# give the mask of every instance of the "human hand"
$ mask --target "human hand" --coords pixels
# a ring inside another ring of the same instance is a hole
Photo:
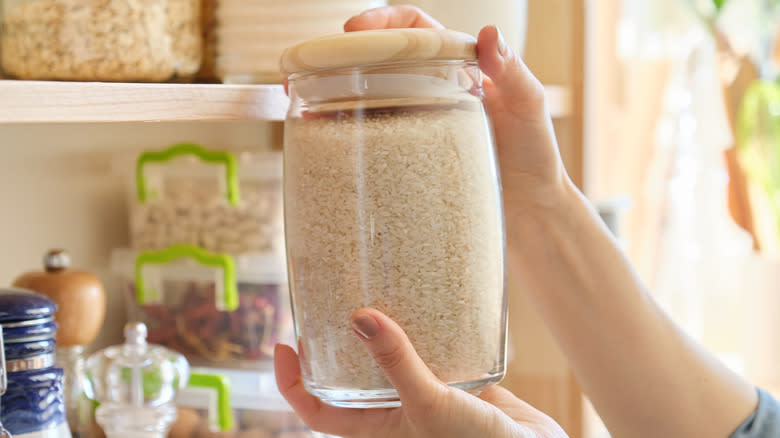
[[[544,88],[520,59],[506,44],[496,26],[487,26],[479,33],[477,47],[479,67],[488,77],[483,83],[487,107],[493,122],[502,181],[507,230],[516,230],[528,216],[537,210],[551,208],[564,199],[563,195],[571,184],[565,170],[559,153],[551,120],[545,102]],[[344,31],[415,27],[442,28],[441,24],[415,6],[391,6],[369,10],[348,20],[344,26]]]
[[[277,344],[274,354],[276,381],[281,393],[304,422],[314,430],[347,438],[433,438],[437,437],[460,438],[488,437],[495,438],[563,438],[567,435],[553,420],[519,399],[502,387],[490,386],[478,397],[448,386],[436,378],[418,355],[400,326],[379,311],[372,309],[362,309],[351,316],[350,324],[399,394],[402,404],[399,408],[377,409],[352,409],[329,406],[307,392],[303,385],[298,357],[291,347]]]

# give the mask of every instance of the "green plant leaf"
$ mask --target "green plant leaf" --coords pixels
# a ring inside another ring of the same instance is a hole
[[[713,0],[713,2],[717,11],[720,11],[725,4],[727,0]]]

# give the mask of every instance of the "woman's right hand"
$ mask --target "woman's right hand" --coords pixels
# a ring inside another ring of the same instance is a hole
[[[361,309],[350,318],[351,326],[399,394],[402,404],[400,408],[380,409],[360,409],[340,408],[327,405],[306,391],[302,379],[298,356],[292,348],[282,345],[277,346],[274,355],[276,380],[279,390],[303,421],[313,430],[350,438],[566,438],[564,431],[550,418],[516,397],[507,390],[498,386],[490,386],[478,397],[448,386],[435,377],[416,352],[400,326],[376,309]]]

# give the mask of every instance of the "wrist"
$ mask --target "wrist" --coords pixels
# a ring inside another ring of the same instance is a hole
[[[591,215],[592,211],[587,200],[573,182],[564,174],[556,184],[550,184],[539,190],[535,190],[534,199],[513,198],[505,195],[505,215],[507,235],[507,243],[511,248],[516,241],[521,242],[530,237],[537,237],[550,232],[553,227],[557,228],[564,223],[576,226]],[[559,229],[555,231],[563,231]]]

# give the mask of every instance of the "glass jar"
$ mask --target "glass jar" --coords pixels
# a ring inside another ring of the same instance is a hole
[[[93,81],[164,81],[191,77],[199,70],[202,56],[202,41],[199,0],[4,0],[0,16],[0,57],[4,74],[21,79]]]
[[[289,76],[290,107],[285,126],[285,223],[289,276],[304,381],[308,390],[329,404],[351,407],[387,407],[401,404],[394,389],[349,326],[349,316],[361,307],[375,307],[399,323],[424,361],[442,381],[475,394],[503,378],[505,366],[506,308],[505,283],[505,252],[502,203],[491,124],[484,107],[480,73],[476,61],[474,37],[457,32],[426,29],[397,29],[346,33],[305,42],[286,50],[281,61],[282,72]]]
[[[124,327],[125,342],[93,353],[85,363],[88,394],[98,405],[95,412],[96,421],[102,428],[108,438],[164,438],[177,417],[177,409],[174,402],[177,392],[186,385],[190,377],[189,365],[184,356],[162,347],[146,343],[147,329],[143,323],[129,322]]]

